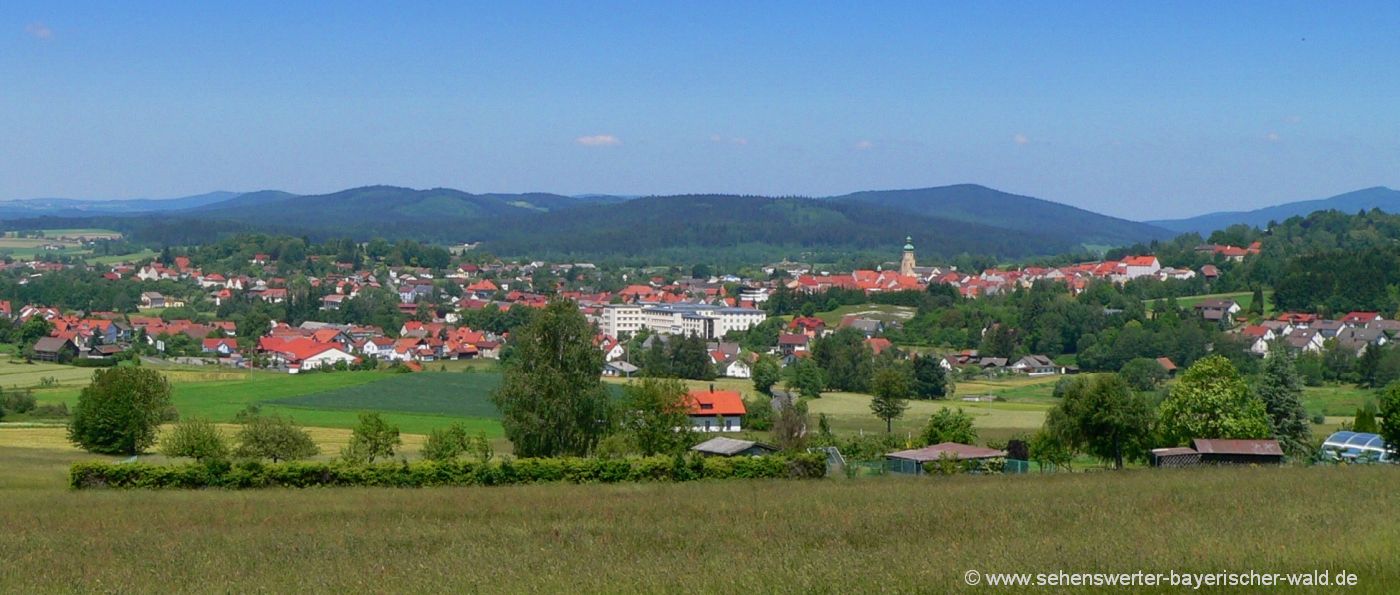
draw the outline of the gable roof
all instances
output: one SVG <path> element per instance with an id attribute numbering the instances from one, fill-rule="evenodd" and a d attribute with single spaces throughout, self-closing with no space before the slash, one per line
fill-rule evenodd
<path id="1" fill-rule="evenodd" d="M 1283 456 L 1283 452 L 1277 440 L 1271 439 L 1254 440 L 1236 439 L 1203 439 L 1197 438 L 1192 441 L 1195 450 L 1203 454 L 1248 455 L 1271 456 Z"/>
<path id="2" fill-rule="evenodd" d="M 747 414 L 740 392 L 733 391 L 692 390 L 687 396 L 686 403 L 689 415 L 740 416 Z"/>
<path id="3" fill-rule="evenodd" d="M 695 445 L 690 449 L 698 452 L 730 456 L 738 454 L 756 446 L 763 450 L 771 452 L 777 452 L 777 447 L 755 441 L 735 439 L 721 436 L 710 439 Z"/>
<path id="4" fill-rule="evenodd" d="M 946 442 L 919 448 L 888 453 L 886 457 L 904 459 L 919 462 L 937 461 L 946 453 L 959 460 L 981 459 L 1003 457 L 1007 455 L 1006 451 L 969 445 L 953 442 Z"/>

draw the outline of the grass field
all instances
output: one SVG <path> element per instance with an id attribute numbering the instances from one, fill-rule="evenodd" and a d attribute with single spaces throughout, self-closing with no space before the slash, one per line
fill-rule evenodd
<path id="1" fill-rule="evenodd" d="M 913 318 L 916 313 L 916 308 L 882 304 L 862 304 L 860 305 L 846 305 L 829 312 L 820 312 L 815 315 L 827 323 L 828 328 L 834 328 L 846 315 L 854 315 L 865 318 L 869 318 L 886 322 L 893 321 L 906 321 Z"/>
<path id="2" fill-rule="evenodd" d="M 1241 316 L 1248 311 L 1253 303 L 1253 292 L 1233 292 L 1228 293 L 1204 294 L 1177 298 L 1178 306 L 1185 309 L 1190 309 L 1201 302 L 1210 299 L 1233 299 L 1241 306 Z M 1272 302 L 1272 290 L 1264 290 L 1265 302 L 1264 309 L 1265 317 L 1273 313 Z M 1149 310 L 1152 305 L 1161 300 L 1144 300 Z"/>
<path id="3" fill-rule="evenodd" d="M 39 387 L 45 378 L 52 378 L 57 382 L 57 386 L 67 386 L 78 387 L 85 386 L 90 380 L 93 369 L 43 362 L 25 363 L 21 360 L 14 360 L 7 358 L 0 358 L 0 387 L 7 389 Z"/>
<path id="4" fill-rule="evenodd" d="M 62 488 L 66 466 L 81 457 L 42 450 L 0 448 L 0 560 L 0 585 L 22 592 L 176 592 L 193 591 L 284 592 L 443 591 L 466 592 L 963 592 L 965 571 L 994 572 L 1249 572 L 1350 571 L 1360 578 L 1352 592 L 1387 593 L 1400 583 L 1400 517 L 1388 513 L 1400 481 L 1400 469 L 1389 467 L 1212 469 L 992 477 L 832 479 L 808 482 L 735 480 L 686 484 L 542 485 L 495 488 L 261 490 L 257 491 L 73 492 Z"/>
<path id="5" fill-rule="evenodd" d="M 140 251 L 132 253 L 102 256 L 88 256 L 83 259 L 90 264 L 107 265 L 129 262 L 137 262 L 146 259 L 152 259 L 160 255 L 155 250 L 145 249 Z"/>

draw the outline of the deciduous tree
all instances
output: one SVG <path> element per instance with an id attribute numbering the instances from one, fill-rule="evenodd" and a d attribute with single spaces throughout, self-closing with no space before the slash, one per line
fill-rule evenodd
<path id="1" fill-rule="evenodd" d="M 1230 361 L 1220 356 L 1209 356 L 1194 363 L 1171 389 L 1160 410 L 1161 429 L 1164 438 L 1174 444 L 1185 444 L 1193 438 L 1255 439 L 1269 437 L 1272 433 L 1269 417 L 1263 402 L 1252 392 Z"/>
<path id="2" fill-rule="evenodd" d="M 943 407 L 938 411 L 931 415 L 922 436 L 923 442 L 927 445 L 937 444 L 945 442 L 953 442 L 965 444 L 974 444 L 979 437 L 974 427 L 973 417 L 959 408 L 955 410 Z"/>
<path id="3" fill-rule="evenodd" d="M 644 455 L 667 454 L 682 451 L 690 445 L 690 425 L 686 401 L 688 393 L 685 386 L 680 380 L 645 377 L 634 381 L 624 388 L 625 397 L 620 416 L 622 430 L 632 434 L 637 448 Z"/>
<path id="4" fill-rule="evenodd" d="M 887 433 L 892 431 L 892 421 L 902 416 L 908 407 L 907 400 L 912 394 L 910 377 L 901 366 L 888 365 L 879 367 L 870 383 L 872 392 L 870 407 L 873 413 L 880 419 L 886 422 L 887 428 Z"/>
<path id="5" fill-rule="evenodd" d="M 493 394 L 493 400 L 500 410 L 506 435 L 514 445 L 515 455 L 522 457 L 542 457 L 566 455 L 584 456 L 611 428 L 611 405 L 608 393 L 600 378 L 604 355 L 593 344 L 594 330 L 572 301 L 555 300 L 512 336 L 516 354 L 505 364 L 502 384 Z"/>
<path id="6" fill-rule="evenodd" d="M 157 371 L 138 367 L 117 367 L 93 372 L 91 384 L 83 389 L 79 396 L 68 430 L 69 439 L 82 448 L 94 453 L 135 455 L 144 451 L 155 443 L 157 430 L 170 405 L 171 388 L 165 377 Z"/>
<path id="7" fill-rule="evenodd" d="M 378 459 L 390 459 L 394 456 L 395 448 L 402 444 L 399 428 L 387 423 L 378 412 L 361 412 L 357 425 L 353 428 L 350 442 L 342 449 L 341 456 L 345 461 L 355 463 L 373 463 Z"/>

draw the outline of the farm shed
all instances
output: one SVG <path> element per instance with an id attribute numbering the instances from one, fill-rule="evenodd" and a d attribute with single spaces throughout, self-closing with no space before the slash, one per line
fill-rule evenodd
<path id="1" fill-rule="evenodd" d="M 1322 446 L 1323 450 L 1337 458 L 1347 460 L 1353 460 L 1364 457 L 1380 461 L 1391 461 L 1393 458 L 1383 438 L 1377 434 L 1346 431 L 1338 431 L 1327 437 Z"/>
<path id="2" fill-rule="evenodd" d="M 754 441 L 734 439 L 725 437 L 716 437 L 692 446 L 691 450 L 709 456 L 722 456 L 726 457 L 741 456 L 762 456 L 778 452 L 777 447 Z"/>
<path id="3" fill-rule="evenodd" d="M 892 472 L 918 475 L 924 473 L 923 464 L 929 462 L 936 462 L 946 455 L 958 461 L 986 460 L 1006 457 L 1006 451 L 952 442 L 946 442 L 917 449 L 893 452 L 886 455 L 887 468 Z"/>
<path id="4" fill-rule="evenodd" d="M 1236 464 L 1282 464 L 1284 454 L 1277 440 L 1270 439 L 1252 440 L 1228 439 L 1198 439 L 1193 439 L 1193 447 L 1200 455 L 1200 463 L 1205 464 L 1227 465 Z"/>
<path id="5" fill-rule="evenodd" d="M 1191 448 L 1185 447 L 1156 448 L 1150 451 L 1150 464 L 1154 467 L 1163 467 L 1167 468 L 1193 466 L 1200 464 L 1201 454 Z"/>

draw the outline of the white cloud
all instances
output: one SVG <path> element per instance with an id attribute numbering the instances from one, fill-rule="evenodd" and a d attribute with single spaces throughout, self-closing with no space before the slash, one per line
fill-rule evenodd
<path id="1" fill-rule="evenodd" d="M 1298 115 L 1291 115 L 1284 118 L 1284 122 L 1291 124 L 1296 124 L 1302 122 L 1302 117 Z"/>
<path id="2" fill-rule="evenodd" d="M 33 22 L 25 26 L 25 32 L 36 39 L 47 40 L 52 38 L 53 32 L 48 26 L 40 22 Z"/>
<path id="3" fill-rule="evenodd" d="M 1018 145 L 1025 145 L 1030 144 L 1031 141 L 1029 137 L 1022 133 L 1018 133 L 1013 136 L 1013 141 Z"/>
<path id="4" fill-rule="evenodd" d="M 608 134 L 592 135 L 579 137 L 575 140 L 578 144 L 586 146 L 614 146 L 622 144 L 622 141 L 616 136 Z"/>
<path id="5" fill-rule="evenodd" d="M 1282 139 L 1279 134 L 1271 131 L 1264 136 L 1265 140 L 1272 143 L 1278 142 Z"/>
<path id="6" fill-rule="evenodd" d="M 744 137 L 731 137 L 727 138 L 718 134 L 712 134 L 709 138 L 710 141 L 714 143 L 726 143 L 743 146 L 748 144 L 749 140 Z"/>
<path id="7" fill-rule="evenodd" d="M 873 142 L 869 140 L 861 140 L 856 142 L 854 146 L 855 150 L 867 150 L 871 149 L 875 146 Z"/>

